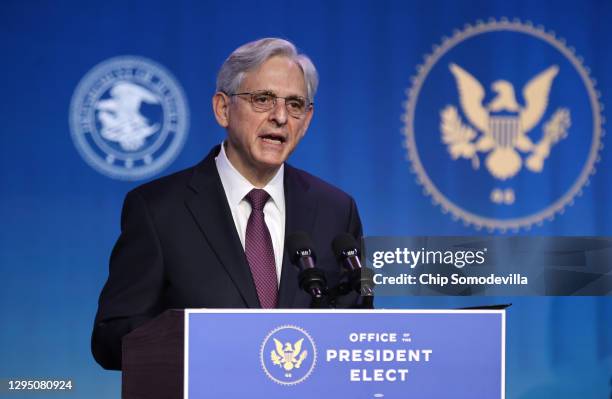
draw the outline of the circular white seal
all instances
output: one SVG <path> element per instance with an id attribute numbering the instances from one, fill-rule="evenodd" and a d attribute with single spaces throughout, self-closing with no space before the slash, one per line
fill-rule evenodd
<path id="1" fill-rule="evenodd" d="M 124 180 L 138 180 L 150 177 L 164 170 L 179 154 L 187 138 L 189 122 L 189 110 L 183 90 L 174 77 L 161 65 L 145 58 L 133 56 L 122 56 L 109 59 L 97 65 L 85 75 L 76 88 L 70 104 L 69 119 L 71 134 L 74 144 L 85 161 L 97 171 L 109 177 Z"/>
<path id="2" fill-rule="evenodd" d="M 289 386 L 299 384 L 308 378 L 314 370 L 317 358 L 317 353 L 314 341 L 310 335 L 302 328 L 292 325 L 284 325 L 276 328 L 269 333 L 263 340 L 260 350 L 260 363 L 265 373 L 271 380 L 280 385 Z"/>

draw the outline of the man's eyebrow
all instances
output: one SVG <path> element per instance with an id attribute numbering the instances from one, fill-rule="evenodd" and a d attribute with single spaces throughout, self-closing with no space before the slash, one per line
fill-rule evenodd
<path id="1" fill-rule="evenodd" d="M 254 90 L 251 92 L 255 93 L 268 94 L 278 97 L 278 94 L 274 91 L 270 89 L 261 89 L 259 90 Z M 308 97 L 300 94 L 290 94 L 282 97 L 290 98 L 294 99 L 295 98 L 306 98 Z"/>
<path id="2" fill-rule="evenodd" d="M 257 90 L 252 90 L 253 93 L 268 94 L 276 95 L 276 94 L 273 90 L 267 89 L 261 89 Z"/>

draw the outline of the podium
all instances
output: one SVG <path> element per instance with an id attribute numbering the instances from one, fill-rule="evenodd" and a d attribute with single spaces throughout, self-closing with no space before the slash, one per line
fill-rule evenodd
<path id="1" fill-rule="evenodd" d="M 123 342 L 122 398 L 140 398 L 288 398 L 336 397 L 357 398 L 461 398 L 480 399 L 505 398 L 505 310 L 336 310 L 189 309 L 167 311 L 154 320 L 125 336 Z"/>

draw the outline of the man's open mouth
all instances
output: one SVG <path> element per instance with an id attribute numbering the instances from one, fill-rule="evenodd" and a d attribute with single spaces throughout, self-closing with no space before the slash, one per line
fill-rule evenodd
<path id="1" fill-rule="evenodd" d="M 284 136 L 276 134 L 266 134 L 259 137 L 262 138 L 264 142 L 274 144 L 282 144 L 287 140 Z"/>

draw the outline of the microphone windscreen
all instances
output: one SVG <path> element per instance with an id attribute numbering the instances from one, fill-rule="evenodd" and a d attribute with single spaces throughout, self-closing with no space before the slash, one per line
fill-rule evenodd
<path id="1" fill-rule="evenodd" d="M 333 253 L 338 257 L 341 257 L 343 252 L 358 249 L 359 247 L 356 240 L 351 234 L 347 233 L 343 233 L 336 236 L 333 241 L 332 244 Z"/>
<path id="2" fill-rule="evenodd" d="M 314 246 L 308 234 L 302 231 L 297 231 L 287 236 L 286 245 L 293 262 L 293 257 L 300 251 L 307 249 L 314 253 Z"/>

